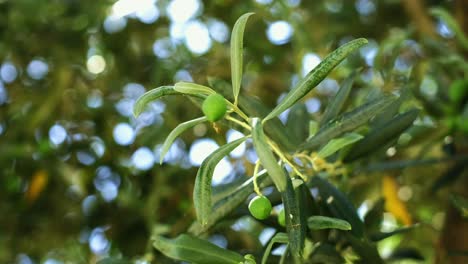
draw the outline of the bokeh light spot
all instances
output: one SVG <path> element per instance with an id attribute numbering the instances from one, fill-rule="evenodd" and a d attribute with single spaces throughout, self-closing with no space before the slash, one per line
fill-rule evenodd
<path id="1" fill-rule="evenodd" d="M 270 42 L 271 42 L 276 45 L 281 45 L 287 43 L 290 39 L 293 33 L 293 29 L 291 25 L 288 22 L 284 21 L 277 21 L 270 24 L 267 29 L 267 36 Z"/>
<path id="2" fill-rule="evenodd" d="M 116 143 L 120 145 L 125 146 L 129 145 L 133 143 L 135 138 L 135 132 L 133 128 L 127 123 L 119 123 L 114 127 L 113 134 L 114 139 Z"/>

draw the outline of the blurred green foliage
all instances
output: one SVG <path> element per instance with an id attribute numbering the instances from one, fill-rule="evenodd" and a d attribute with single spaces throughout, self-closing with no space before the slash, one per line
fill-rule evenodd
<path id="1" fill-rule="evenodd" d="M 429 8 L 443 8 L 451 13 L 467 7 L 462 1 L 332 0 L 195 1 L 169 0 L 147 1 L 88 1 L 0 0 L 0 263 L 93 263 L 110 256 L 109 263 L 174 263 L 152 247 L 151 236 L 162 234 L 173 237 L 185 232 L 195 218 L 192 195 L 197 166 L 191 163 L 189 155 L 197 138 L 211 138 L 219 145 L 225 144 L 229 127 L 202 125 L 183 135 L 162 165 L 156 165 L 161 144 L 172 129 L 182 122 L 200 116 L 202 112 L 185 98 L 169 97 L 155 103 L 137 119 L 132 114 L 133 103 L 145 90 L 183 80 L 208 85 L 208 77 L 217 77 L 219 83 L 230 81 L 229 52 L 229 33 L 238 17 L 247 12 L 256 12 L 245 31 L 243 96 L 256 97 L 272 109 L 279 98 L 298 80 L 314 58 L 323 58 L 341 44 L 358 37 L 365 37 L 371 42 L 359 52 L 354 53 L 308 96 L 297 112 L 301 117 L 291 114 L 288 121 L 297 137 L 305 138 L 309 123 L 293 120 L 319 120 L 338 87 L 353 70 L 362 68 L 355 79 L 345 108 L 350 109 L 376 98 L 383 92 L 399 94 L 404 100 L 398 100 L 392 109 L 373 119 L 368 127 L 361 128 L 363 134 L 390 122 L 393 116 L 416 107 L 421 109 L 418 119 L 403 135 L 384 146 L 375 146 L 372 154 L 348 166 L 350 174 L 329 179 L 349 198 L 365 221 L 366 231 L 389 232 L 401 226 L 419 222 L 420 226 L 377 243 L 377 250 L 386 261 L 423 258 L 426 263 L 466 263 L 468 228 L 465 220 L 459 220 L 467 196 L 468 71 L 467 50 L 459 35 L 468 28 L 461 22 L 457 31 L 429 12 Z M 259 223 L 248 216 L 246 205 L 232 213 L 205 237 L 243 255 L 252 253 L 258 261 L 272 234 L 264 225 L 275 226 L 276 216 Z M 315 246 L 311 259 L 316 263 L 349 260 L 363 252 L 350 252 L 347 245 L 334 240 L 336 233 L 321 231 L 313 234 L 317 239 L 335 242 Z M 208 29 L 211 43 L 208 50 L 196 53 L 191 45 L 194 41 L 184 29 L 190 21 L 205 25 L 194 39 L 201 39 Z M 241 157 L 229 160 L 233 165 L 232 181 L 252 174 L 253 164 L 249 158 L 251 145 Z M 285 21 L 292 29 L 291 35 L 276 41 L 267 35 L 276 21 Z M 274 192 L 270 198 L 274 205 L 280 203 Z M 280 256 L 268 257 L 270 263 L 278 263 Z M 183 11 L 179 18 L 173 14 L 178 6 Z M 349 238 L 355 249 L 363 245 Z M 190 14 L 191 2 L 199 6 Z"/>

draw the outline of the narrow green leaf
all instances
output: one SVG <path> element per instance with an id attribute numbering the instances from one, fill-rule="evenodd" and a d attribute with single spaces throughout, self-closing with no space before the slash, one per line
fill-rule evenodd
<path id="1" fill-rule="evenodd" d="M 212 89 L 206 86 L 201 85 L 193 83 L 185 82 L 179 82 L 174 85 L 174 90 L 178 92 L 183 94 L 196 95 L 206 95 L 215 94 L 216 92 Z"/>
<path id="2" fill-rule="evenodd" d="M 230 51 L 231 53 L 231 71 L 232 85 L 235 104 L 237 103 L 242 79 L 243 57 L 243 37 L 246 24 L 249 17 L 255 13 L 246 13 L 239 18 L 234 25 L 231 37 Z"/>
<path id="3" fill-rule="evenodd" d="M 252 125 L 253 128 L 252 132 L 253 144 L 261 163 L 268 173 L 272 179 L 275 185 L 279 192 L 284 192 L 286 189 L 286 181 L 287 177 L 284 173 L 283 169 L 279 166 L 275 157 L 272 152 L 271 147 L 268 145 L 266 137 L 264 133 L 262 124 L 259 118 L 252 118 Z"/>
<path id="4" fill-rule="evenodd" d="M 253 182 L 253 177 L 252 177 L 246 181 L 242 184 L 238 186 L 236 190 L 229 192 L 226 196 L 216 199 L 212 212 L 208 220 L 207 224 L 202 226 L 198 221 L 194 221 L 194 223 L 190 226 L 188 231 L 192 234 L 198 236 L 206 232 L 212 227 L 220 220 L 225 217 L 235 209 L 245 202 L 248 196 L 254 191 Z M 266 170 L 262 170 L 257 177 L 257 182 L 260 188 L 262 188 L 273 185 L 271 179 L 266 172 Z M 213 200 L 215 199 L 213 196 Z"/>
<path id="5" fill-rule="evenodd" d="M 318 153 L 319 157 L 325 158 L 333 154 L 346 146 L 358 141 L 363 138 L 363 136 L 359 134 L 355 133 L 349 133 L 347 134 L 346 134 L 342 137 L 333 139 L 326 144 Z"/>
<path id="6" fill-rule="evenodd" d="M 148 104 L 149 103 L 162 97 L 168 95 L 180 95 L 180 93 L 175 90 L 173 86 L 162 86 L 157 88 L 156 88 L 149 91 L 140 96 L 137 100 L 134 105 L 133 112 L 134 116 L 137 117 L 143 112 L 145 108 Z"/>
<path id="7" fill-rule="evenodd" d="M 309 134 L 308 138 L 310 138 L 314 136 L 317 132 L 319 128 L 319 123 L 317 121 L 311 120 L 309 122 Z"/>
<path id="8" fill-rule="evenodd" d="M 202 163 L 199 169 L 196 177 L 193 195 L 195 210 L 196 210 L 197 218 L 201 225 L 206 225 L 211 214 L 212 206 L 212 199 L 211 195 L 212 191 L 212 179 L 215 168 L 222 158 L 229 154 L 233 150 L 243 142 L 247 139 L 244 137 L 226 144 L 222 146 L 209 155 Z"/>
<path id="9" fill-rule="evenodd" d="M 268 256 L 269 256 L 274 243 L 281 243 L 286 244 L 289 242 L 288 235 L 285 233 L 283 233 L 279 232 L 281 233 L 276 233 L 270 241 L 265 249 L 261 263 L 262 264 L 266 264 L 267 262 Z"/>
<path id="10" fill-rule="evenodd" d="M 384 264 L 384 262 L 380 256 L 375 244 L 361 238 L 358 238 L 352 234 L 351 235 L 352 230 L 351 232 L 347 232 L 345 233 L 345 237 L 350 244 L 354 252 L 359 256 L 361 261 L 357 262 L 358 263 Z"/>
<path id="11" fill-rule="evenodd" d="M 333 69 L 351 53 L 368 42 L 365 38 L 359 38 L 345 44 L 334 51 L 330 54 L 316 67 L 303 78 L 296 87 L 291 90 L 282 101 L 281 103 L 274 108 L 270 114 L 265 117 L 264 121 L 277 116 L 293 105 L 319 84 Z"/>
<path id="12" fill-rule="evenodd" d="M 288 234 L 289 240 L 289 244 L 292 255 L 296 263 L 301 263 L 305 240 L 306 224 L 306 220 L 301 210 L 301 206 L 299 203 L 301 200 L 299 196 L 300 192 L 295 190 L 292 183 L 291 178 L 287 175 L 286 181 L 287 183 L 285 192 L 281 192 L 285 212 L 286 228 Z"/>
<path id="13" fill-rule="evenodd" d="M 323 216 L 312 216 L 308 218 L 307 223 L 308 221 L 308 226 L 311 230 L 332 229 L 346 230 L 351 230 L 352 228 L 350 224 L 346 221 L 341 219 Z"/>
<path id="14" fill-rule="evenodd" d="M 448 12 L 441 8 L 432 8 L 431 7 L 430 12 L 433 16 L 435 16 L 444 21 L 445 24 L 449 27 L 451 31 L 455 33 L 455 36 L 458 41 L 464 49 L 468 50 L 468 38 L 463 31 L 456 21 L 456 19 Z"/>
<path id="15" fill-rule="evenodd" d="M 355 236 L 362 237 L 364 232 L 364 227 L 363 223 L 357 214 L 356 209 L 346 195 L 336 188 L 326 180 L 319 177 L 314 177 L 310 180 L 313 187 L 317 187 L 321 196 L 323 201 L 325 201 L 327 206 L 330 210 L 334 217 L 345 220 L 352 225 L 351 233 Z"/>
<path id="16" fill-rule="evenodd" d="M 163 161 L 165 156 L 166 155 L 175 139 L 182 133 L 191 128 L 206 121 L 208 119 L 205 117 L 199 117 L 201 118 L 194 119 L 180 124 L 170 132 L 170 133 L 166 138 L 161 148 L 160 159 L 160 163 L 161 165 Z"/>
<path id="17" fill-rule="evenodd" d="M 352 86 L 357 75 L 358 71 L 353 71 L 344 81 L 339 90 L 331 102 L 327 106 L 320 122 L 321 125 L 327 124 L 330 121 L 337 117 L 340 112 L 343 108 L 346 101 L 349 96 Z"/>
<path id="18" fill-rule="evenodd" d="M 396 138 L 404 131 L 412 125 L 414 121 L 418 116 L 419 110 L 413 109 L 397 116 L 392 119 L 388 122 L 382 125 L 373 129 L 360 141 L 353 146 L 346 156 L 344 160 L 345 162 L 349 162 L 365 156 L 379 149 L 379 148 L 375 146 L 384 146 L 390 141 Z"/>
<path id="19" fill-rule="evenodd" d="M 293 106 L 288 114 L 288 118 L 286 123 L 286 127 L 288 130 L 288 134 L 295 138 L 300 142 L 306 140 L 309 134 L 309 125 L 308 123 L 310 118 L 306 107 L 303 103 L 298 103 Z"/>
<path id="20" fill-rule="evenodd" d="M 153 246 L 162 253 L 170 258 L 182 261 L 186 261 L 192 263 L 201 263 L 212 264 L 229 263 L 236 264 L 241 263 L 245 260 L 242 256 L 235 252 L 221 248 L 205 240 L 190 236 L 190 235 L 183 234 L 174 239 L 168 239 L 161 236 L 157 236 L 153 237 Z"/>
<path id="21" fill-rule="evenodd" d="M 344 133 L 349 132 L 367 123 L 368 121 L 396 99 L 396 96 L 386 96 L 376 100 L 365 104 L 341 115 L 333 122 L 331 122 L 319 130 L 315 136 L 309 139 L 299 147 L 299 151 L 307 149 L 312 149 L 316 148 L 332 139 L 337 137 Z"/>
<path id="22" fill-rule="evenodd" d="M 371 241 L 376 242 L 377 242 L 392 236 L 398 234 L 404 233 L 409 231 L 419 226 L 419 224 L 414 224 L 416 225 L 413 225 L 401 228 L 396 229 L 390 232 L 380 232 L 373 234 L 372 233 L 369 237 Z"/>

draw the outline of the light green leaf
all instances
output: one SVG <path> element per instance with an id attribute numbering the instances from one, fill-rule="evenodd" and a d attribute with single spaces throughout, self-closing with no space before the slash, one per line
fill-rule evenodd
<path id="1" fill-rule="evenodd" d="M 307 221 L 309 228 L 312 230 L 329 229 L 350 230 L 352 229 L 351 225 L 346 221 L 341 219 L 331 217 L 321 216 L 310 216 Z"/>
<path id="2" fill-rule="evenodd" d="M 343 114 L 333 122 L 328 123 L 327 125 L 320 129 L 316 135 L 309 139 L 299 147 L 299 151 L 303 150 L 316 148 L 332 139 L 337 137 L 344 133 L 352 131 L 368 122 L 373 117 L 384 109 L 397 98 L 394 96 L 386 96 L 363 105 Z"/>
<path id="3" fill-rule="evenodd" d="M 212 199 L 211 195 L 212 191 L 212 179 L 215 168 L 222 158 L 229 154 L 233 150 L 243 142 L 247 139 L 244 137 L 226 144 L 222 146 L 209 155 L 202 163 L 199 169 L 196 177 L 193 195 L 195 209 L 197 216 L 198 221 L 200 222 L 202 226 L 207 224 L 212 210 Z"/>
<path id="4" fill-rule="evenodd" d="M 275 185 L 279 192 L 282 192 L 286 190 L 286 176 L 282 168 L 278 164 L 276 159 L 272 152 L 271 147 L 267 144 L 267 139 L 264 133 L 262 124 L 259 118 L 252 118 L 252 125 L 253 129 L 252 132 L 253 144 L 261 163 L 268 173 L 272 179 Z"/>
<path id="5" fill-rule="evenodd" d="M 363 136 L 359 134 L 355 133 L 349 133 L 347 134 L 346 134 L 342 137 L 333 139 L 326 144 L 318 153 L 319 157 L 325 158 L 333 154 L 346 146 L 358 141 L 363 138 Z"/>
<path id="6" fill-rule="evenodd" d="M 317 132 L 319 128 L 319 124 L 318 122 L 314 120 L 310 120 L 309 123 L 309 134 L 308 138 L 310 138 L 314 136 Z"/>
<path id="7" fill-rule="evenodd" d="M 194 119 L 180 124 L 170 132 L 170 133 L 166 138 L 161 149 L 160 159 L 160 163 L 161 165 L 163 161 L 165 156 L 166 155 L 175 139 L 182 133 L 191 128 L 208 120 L 207 119 L 206 117 L 199 117 L 201 118 Z"/>
<path id="8" fill-rule="evenodd" d="M 205 240 L 190 236 L 190 235 L 183 234 L 174 239 L 168 239 L 161 236 L 157 236 L 153 237 L 153 246 L 163 254 L 173 259 L 195 263 L 218 264 L 223 263 L 230 264 L 228 263 L 236 264 L 241 263 L 245 260 L 241 255 L 235 252 L 221 248 Z"/>
<path id="9" fill-rule="evenodd" d="M 342 109 L 346 101 L 349 96 L 351 89 L 358 72 L 354 70 L 344 81 L 339 90 L 331 102 L 327 106 L 321 120 L 320 124 L 323 125 L 336 118 Z"/>
<path id="10" fill-rule="evenodd" d="M 274 243 L 281 243 L 286 244 L 289 242 L 288 235 L 285 233 L 276 233 L 270 241 L 267 246 L 264 252 L 264 254 L 261 262 L 262 264 L 266 264 L 267 262 L 268 257 L 270 254 L 272 247 Z"/>
<path id="11" fill-rule="evenodd" d="M 291 90 L 286 96 L 272 111 L 272 112 L 265 117 L 264 122 L 272 118 L 277 116 L 290 107 L 303 97 L 314 88 L 342 61 L 352 52 L 368 42 L 365 38 L 359 38 L 345 44 L 334 51 L 330 54 L 316 67 L 303 78 L 296 87 Z"/>
<path id="12" fill-rule="evenodd" d="M 179 82 L 174 85 L 174 90 L 181 93 L 185 94 L 194 95 L 209 95 L 217 93 L 212 89 L 206 86 L 201 85 L 193 83 L 185 82 Z"/>
<path id="13" fill-rule="evenodd" d="M 173 86 L 163 86 L 156 88 L 149 91 L 140 96 L 137 100 L 134 105 L 133 112 L 134 116 L 137 117 L 143 112 L 145 108 L 148 104 L 149 103 L 162 97 L 168 95 L 180 95 L 180 93 L 176 91 L 175 91 Z"/>
<path id="14" fill-rule="evenodd" d="M 232 85 L 235 103 L 237 104 L 242 79 L 243 57 L 243 37 L 246 24 L 249 17 L 255 13 L 246 13 L 239 18 L 234 25 L 231 37 L 230 51 L 231 53 L 231 71 Z"/>

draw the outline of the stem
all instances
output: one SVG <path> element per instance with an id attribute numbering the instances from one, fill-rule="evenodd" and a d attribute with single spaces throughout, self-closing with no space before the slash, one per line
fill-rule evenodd
<path id="1" fill-rule="evenodd" d="M 295 173 L 299 176 L 305 181 L 307 181 L 307 177 L 301 173 L 293 163 L 289 161 L 289 160 L 272 140 L 267 137 L 267 139 L 268 143 L 273 150 L 280 158 L 282 160 L 292 168 L 294 172 Z"/>
<path id="2" fill-rule="evenodd" d="M 254 190 L 257 194 L 258 196 L 262 196 L 262 194 L 258 185 L 257 180 L 257 176 L 260 164 L 260 160 L 257 160 L 254 168 L 253 177 L 253 182 Z"/>
<path id="3" fill-rule="evenodd" d="M 249 119 L 247 115 L 240 109 L 239 109 L 237 105 L 230 102 L 231 101 L 226 100 L 227 104 L 231 107 L 233 111 L 243 118 L 246 122 L 249 122 Z"/>
<path id="4" fill-rule="evenodd" d="M 246 123 L 239 120 L 233 117 L 228 115 L 227 117 L 226 115 L 226 119 L 235 123 L 250 131 L 251 131 L 251 127 L 247 124 Z"/>

